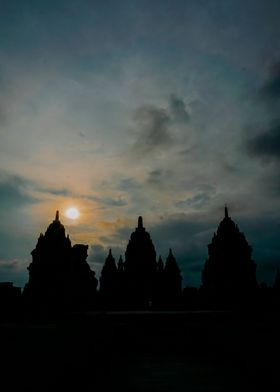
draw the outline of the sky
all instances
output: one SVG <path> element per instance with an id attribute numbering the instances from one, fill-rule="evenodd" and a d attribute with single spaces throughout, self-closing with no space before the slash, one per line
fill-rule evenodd
<path id="1" fill-rule="evenodd" d="M 131 232 L 136 228 L 138 215 L 143 215 L 145 227 L 150 233 L 158 255 L 166 258 L 171 247 L 184 277 L 183 285 L 200 286 L 202 269 L 207 256 L 207 248 L 227 206 L 230 214 L 253 248 L 258 280 L 272 285 L 276 269 L 280 264 L 280 179 L 279 175 L 280 159 L 280 2 L 276 0 L 122 0 L 116 1 L 32 0 L 0 0 L 0 281 L 11 281 L 22 288 L 29 278 L 27 268 L 38 237 L 52 221 L 57 210 L 73 243 L 85 243 L 89 245 L 88 263 L 98 276 L 110 247 L 117 260 L 124 253 Z M 81 216 L 75 222 L 64 215 L 68 207 L 77 207 Z"/>

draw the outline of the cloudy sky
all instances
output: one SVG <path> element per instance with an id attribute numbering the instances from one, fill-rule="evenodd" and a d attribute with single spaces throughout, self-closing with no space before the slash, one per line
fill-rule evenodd
<path id="1" fill-rule="evenodd" d="M 28 278 L 26 267 L 31 261 L 30 253 L 36 244 L 39 233 L 45 231 L 57 209 L 73 243 L 82 242 L 90 245 L 89 261 L 93 269 L 98 273 L 110 246 L 117 259 L 124 252 L 129 236 L 136 226 L 138 214 L 142 216 L 159 254 L 165 258 L 171 246 L 184 276 L 184 285 L 199 285 L 201 270 L 207 256 L 207 246 L 223 215 L 223 206 L 227 203 L 231 216 L 238 224 L 252 247 L 259 281 L 272 282 L 276 267 L 280 262 L 280 179 L 279 175 L 280 157 L 280 2 L 276 0 L 128 0 L 85 1 L 63 0 L 0 0 L 0 281 L 10 280 L 23 287 Z M 81 214 L 79 219 L 72 221 L 64 215 L 67 207 L 77 207 Z"/>

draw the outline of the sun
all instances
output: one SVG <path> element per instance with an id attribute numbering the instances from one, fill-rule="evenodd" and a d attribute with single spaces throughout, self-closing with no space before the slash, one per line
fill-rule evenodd
<path id="1" fill-rule="evenodd" d="M 67 209 L 65 215 L 69 218 L 73 220 L 75 220 L 79 218 L 80 214 L 80 213 L 77 208 L 73 207 Z"/>

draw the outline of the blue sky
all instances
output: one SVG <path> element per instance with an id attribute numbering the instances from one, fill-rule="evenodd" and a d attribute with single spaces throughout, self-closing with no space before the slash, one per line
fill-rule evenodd
<path id="1" fill-rule="evenodd" d="M 245 233 L 254 250 L 253 257 L 257 264 L 258 279 L 272 282 L 276 267 L 280 262 L 279 230 L 280 80 L 279 1 L 220 0 L 206 1 L 60 1 L 0 1 L 0 280 L 11 280 L 22 287 L 28 278 L 26 267 L 31 260 L 30 252 L 34 248 L 39 233 L 44 231 L 58 208 L 73 243 L 82 242 L 90 245 L 89 262 L 98 273 L 110 246 L 117 259 L 124 252 L 130 233 L 134 230 L 138 215 L 143 215 L 145 225 L 154 240 L 158 254 L 165 258 L 171 245 L 182 270 L 185 284 L 200 285 L 200 272 L 207 255 L 207 246 L 223 214 L 224 203 L 228 205 L 231 216 Z M 73 222 L 63 215 L 69 206 L 76 206 L 81 212 L 80 220 Z"/>

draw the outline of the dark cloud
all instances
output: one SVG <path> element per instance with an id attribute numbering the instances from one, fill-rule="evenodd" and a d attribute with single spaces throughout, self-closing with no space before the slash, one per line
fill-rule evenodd
<path id="1" fill-rule="evenodd" d="M 100 205 L 104 207 L 123 207 L 127 205 L 128 203 L 128 201 L 122 196 L 118 196 L 114 198 L 106 197 L 107 196 L 102 197 L 90 196 L 87 198 L 96 202 Z"/>
<path id="2" fill-rule="evenodd" d="M 176 207 L 183 208 L 190 207 L 195 208 L 199 208 L 203 207 L 209 203 L 212 197 L 211 198 L 211 194 L 207 193 L 199 193 L 192 197 L 182 200 L 177 201 L 174 203 Z"/>
<path id="3" fill-rule="evenodd" d="M 125 199 L 121 196 L 114 198 L 106 198 L 103 200 L 104 204 L 109 205 L 107 206 L 118 207 L 122 207 L 127 205 L 128 203 L 126 199 Z"/>
<path id="4" fill-rule="evenodd" d="M 10 281 L 21 287 L 23 287 L 27 280 L 27 275 L 26 270 L 27 266 L 27 262 L 22 260 L 14 259 L 0 259 L 0 281 Z"/>
<path id="5" fill-rule="evenodd" d="M 279 195 L 280 186 L 279 175 L 280 143 L 280 116 L 279 112 L 280 86 L 280 62 L 277 62 L 272 66 L 269 78 L 259 91 L 258 98 L 261 104 L 260 108 L 264 118 L 264 124 L 261 129 L 256 120 L 254 125 L 248 126 L 246 131 L 254 135 L 246 138 L 244 143 L 246 153 L 249 153 L 250 156 L 260 160 L 265 165 L 269 165 L 265 173 L 260 173 L 258 180 L 258 187 L 262 187 L 264 193 L 265 190 L 268 198 L 271 195 Z"/>
<path id="6" fill-rule="evenodd" d="M 8 271 L 15 270 L 21 270 L 22 268 L 22 263 L 18 260 L 13 260 L 15 259 L 10 260 L 6 260 L 0 259 L 0 269 L 1 271 L 8 270 Z"/>
<path id="7" fill-rule="evenodd" d="M 120 180 L 120 182 L 119 187 L 124 191 L 128 191 L 137 189 L 141 186 L 140 185 L 134 178 L 127 178 Z"/>
<path id="8" fill-rule="evenodd" d="M 278 62 L 272 66 L 270 76 L 264 86 L 261 88 L 260 93 L 261 98 L 269 100 L 276 100 L 280 99 L 280 62 Z"/>
<path id="9" fill-rule="evenodd" d="M 135 112 L 134 119 L 136 123 L 137 129 L 137 139 L 133 148 L 141 153 L 148 153 L 154 150 L 159 147 L 165 147 L 172 143 L 172 137 L 168 127 L 170 120 L 168 113 L 164 109 L 160 109 L 156 107 L 151 105 L 152 106 L 144 106 L 140 108 Z"/>
<path id="10" fill-rule="evenodd" d="M 270 76 L 259 92 L 259 96 L 264 102 L 270 104 L 267 108 L 270 119 L 270 126 L 252 138 L 247 141 L 246 145 L 249 152 L 255 155 L 266 159 L 269 161 L 272 159 L 280 159 L 280 117 L 279 110 L 280 88 L 280 62 L 276 62 L 271 68 Z"/>
<path id="11" fill-rule="evenodd" d="M 2 175 L 2 179 L 0 175 L 0 205 L 2 209 L 7 208 L 18 208 L 26 204 L 32 203 L 36 202 L 36 199 L 27 194 L 27 189 L 30 184 L 28 181 L 20 177 L 14 176 L 10 176 Z"/>
<path id="12" fill-rule="evenodd" d="M 89 252 L 88 262 L 94 264 L 95 266 L 99 266 L 99 269 L 103 265 L 108 252 L 103 246 L 99 244 L 94 244 L 96 245 L 92 245 Z"/>
<path id="13" fill-rule="evenodd" d="M 183 99 L 171 93 L 167 108 L 161 108 L 151 105 L 145 105 L 137 109 L 134 114 L 134 120 L 136 124 L 136 141 L 134 145 L 134 151 L 137 151 L 143 154 L 151 152 L 159 148 L 163 148 L 170 147 L 175 141 L 171 128 L 178 123 L 184 123 L 189 122 L 190 118 L 189 114 L 186 109 Z"/>
<path id="14" fill-rule="evenodd" d="M 153 170 L 148 173 L 147 184 L 159 188 L 161 188 L 169 185 L 169 180 L 172 176 L 172 171 L 170 170 L 154 169 L 156 170 Z"/>
<path id="15" fill-rule="evenodd" d="M 112 234 L 110 238 L 107 238 L 106 242 L 112 245 L 112 241 L 115 244 L 117 244 L 117 246 L 114 246 L 114 249 L 118 248 L 117 249 L 119 250 L 119 254 L 123 254 L 125 250 L 125 246 L 122 250 L 119 245 L 120 243 L 124 244 L 128 243 L 128 241 L 132 232 L 135 228 L 132 226 L 121 226 L 116 232 Z M 135 221 L 135 226 L 137 226 L 137 221 Z"/>
<path id="16" fill-rule="evenodd" d="M 44 192 L 49 193 L 56 196 L 66 196 L 64 197 L 70 196 L 71 193 L 66 189 L 62 189 L 56 188 L 57 189 L 49 188 L 40 188 L 40 191 Z"/>
<path id="17" fill-rule="evenodd" d="M 248 151 L 252 154 L 259 157 L 265 158 L 269 160 L 274 159 L 280 159 L 280 123 L 273 126 L 266 131 L 257 135 L 253 138 L 247 141 L 246 146 Z"/>
<path id="18" fill-rule="evenodd" d="M 2 69 L 2 73 L 0 76 L 0 121 L 1 125 L 6 125 L 8 121 L 10 112 L 13 106 L 15 99 L 16 95 L 14 82 L 11 81 L 11 79 L 7 74 L 3 75 L 3 71 Z"/>
<path id="19" fill-rule="evenodd" d="M 22 257 L 28 258 L 33 245 L 33 239 L 29 237 L 30 221 L 26 220 L 25 208 L 38 201 L 28 193 L 29 182 L 23 178 L 15 176 L 7 175 L 1 173 L 0 176 L 0 260 L 10 260 L 10 258 L 18 259 Z M 4 267 L 5 265 L 5 272 L 9 266 L 10 268 L 10 272 L 15 271 L 15 263 L 11 264 L 10 263 L 6 264 L 2 262 L 2 268 L 0 265 L 0 274 L 3 275 Z M 26 271 L 21 271 L 21 279 L 26 279 Z"/>
<path id="20" fill-rule="evenodd" d="M 157 169 L 150 172 L 149 173 L 148 178 L 148 182 L 153 184 L 157 184 L 161 183 L 163 175 L 163 171 L 159 169 Z"/>
<path id="21" fill-rule="evenodd" d="M 182 98 L 179 97 L 174 94 L 170 94 L 170 112 L 171 118 L 175 120 L 177 122 L 189 122 L 190 118 L 190 116 L 187 110 L 186 111 L 186 107 L 185 103 Z"/>

